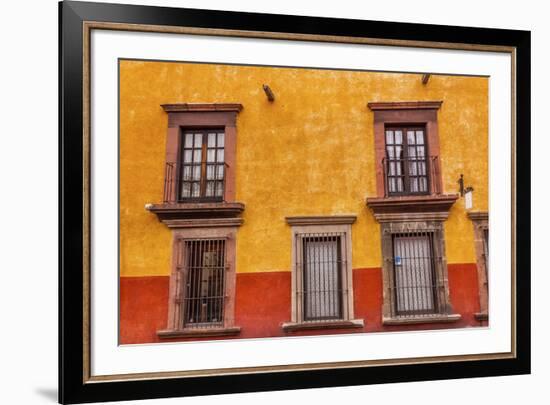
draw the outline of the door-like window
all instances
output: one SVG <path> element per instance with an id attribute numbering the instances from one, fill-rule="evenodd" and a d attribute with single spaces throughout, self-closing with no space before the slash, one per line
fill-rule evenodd
<path id="1" fill-rule="evenodd" d="M 425 129 L 421 127 L 387 127 L 385 132 L 386 154 L 384 162 L 386 189 L 390 195 L 429 194 L 429 166 L 430 161 L 427 156 L 427 147 L 426 142 Z"/>
<path id="2" fill-rule="evenodd" d="M 305 321 L 336 319 L 342 319 L 341 254 L 340 241 L 340 235 L 320 234 L 316 235 L 303 235 L 303 294 L 304 316 Z"/>
<path id="3" fill-rule="evenodd" d="M 180 200 L 206 200 L 219 201 L 223 199 L 224 191 L 225 166 L 224 157 L 224 146 L 225 136 L 223 131 L 219 130 L 189 130 L 182 133 L 183 137 L 180 170 L 180 187 L 179 192 Z"/>
<path id="4" fill-rule="evenodd" d="M 190 240 L 182 241 L 185 250 L 183 271 L 185 275 L 185 283 L 183 303 L 184 327 L 197 327 L 222 326 L 224 317 L 225 279 L 225 239 L 205 239 L 203 240 Z"/>
<path id="5" fill-rule="evenodd" d="M 432 249 L 432 234 L 428 233 L 420 234 L 397 234 L 393 236 L 394 270 L 395 311 L 397 315 L 429 314 L 437 312 L 436 283 L 434 260 Z"/>

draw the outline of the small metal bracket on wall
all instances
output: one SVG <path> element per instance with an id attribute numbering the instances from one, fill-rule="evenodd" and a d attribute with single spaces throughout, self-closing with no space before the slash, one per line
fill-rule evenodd
<path id="1" fill-rule="evenodd" d="M 263 89 L 269 101 L 269 102 L 273 102 L 275 100 L 275 96 L 273 92 L 269 86 L 265 84 L 263 85 Z"/>
<path id="2" fill-rule="evenodd" d="M 474 189 L 472 186 L 464 187 L 464 181 L 463 174 L 460 174 L 460 177 L 458 181 L 459 187 L 459 192 L 462 197 L 467 193 L 473 191 Z"/>

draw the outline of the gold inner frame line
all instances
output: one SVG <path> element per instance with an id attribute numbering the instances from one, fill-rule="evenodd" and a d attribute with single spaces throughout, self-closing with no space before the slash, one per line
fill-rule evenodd
<path id="1" fill-rule="evenodd" d="M 326 369 L 438 363 L 449 362 L 509 359 L 516 357 L 516 184 L 516 48 L 509 46 L 420 41 L 289 33 L 169 26 L 83 21 L 83 189 L 83 379 L 84 383 L 94 383 L 135 380 L 181 378 L 274 372 L 319 370 Z M 90 327 L 90 137 L 91 131 L 90 124 L 91 106 L 90 91 L 91 29 L 125 31 L 250 38 L 356 44 L 404 47 L 509 53 L 511 57 L 511 145 L 512 149 L 511 188 L 512 221 L 511 240 L 512 255 L 511 294 L 511 352 L 444 356 L 434 356 L 394 359 L 359 360 L 354 361 L 232 368 L 162 372 L 104 375 L 91 376 Z"/>

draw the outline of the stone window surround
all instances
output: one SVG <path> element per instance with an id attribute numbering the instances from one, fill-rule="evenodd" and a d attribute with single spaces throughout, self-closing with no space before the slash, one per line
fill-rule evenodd
<path id="1" fill-rule="evenodd" d="M 235 176 L 236 154 L 236 138 L 237 134 L 236 125 L 237 114 L 243 109 L 242 105 L 237 103 L 181 103 L 179 104 L 164 104 L 160 106 L 168 113 L 168 127 L 167 132 L 165 162 L 178 162 L 180 158 L 180 154 L 182 138 L 181 134 L 183 129 L 190 129 L 199 128 L 203 129 L 216 128 L 223 128 L 225 133 L 224 160 L 226 164 L 225 183 L 223 199 L 224 202 L 233 202 L 235 199 Z M 174 182 L 173 187 L 178 187 Z M 174 191 L 172 195 L 178 195 Z"/>
<path id="2" fill-rule="evenodd" d="M 485 211 L 472 211 L 467 214 L 469 219 L 472 220 L 474 232 L 474 243 L 476 255 L 476 261 L 478 281 L 480 311 L 474 315 L 478 321 L 487 321 L 489 316 L 488 313 L 488 306 L 489 302 L 488 295 L 488 270 L 485 256 L 484 245 L 484 231 L 489 229 L 489 214 Z"/>
<path id="3" fill-rule="evenodd" d="M 390 217 L 389 220 L 379 219 L 381 225 L 382 245 L 383 296 L 382 321 L 384 325 L 393 325 L 427 323 L 452 322 L 457 321 L 462 317 L 458 314 L 454 314 L 450 300 L 444 234 L 443 220 L 447 219 L 446 215 L 425 213 L 427 214 L 417 215 L 414 220 L 409 219 L 406 214 Z M 434 252 L 437 284 L 440 287 L 437 296 L 438 303 L 446 305 L 440 314 L 416 316 L 392 317 L 391 307 L 393 300 L 391 296 L 391 287 L 393 283 L 393 247 L 392 234 L 405 233 L 416 230 L 423 231 L 434 230 Z"/>
<path id="4" fill-rule="evenodd" d="M 376 177 L 376 193 L 378 197 L 384 197 L 385 193 L 385 184 L 383 164 L 382 161 L 386 155 L 385 134 L 385 129 L 386 125 L 410 125 L 412 124 L 425 126 L 426 130 L 427 147 L 428 149 L 426 156 L 440 156 L 440 149 L 437 118 L 437 113 L 443 102 L 441 101 L 410 101 L 406 102 L 369 102 L 368 107 L 374 114 L 375 165 Z M 430 194 L 435 194 L 435 190 L 442 190 L 441 185 L 441 171 L 429 181 L 430 185 Z"/>
<path id="5" fill-rule="evenodd" d="M 169 286 L 169 299 L 167 325 L 166 329 L 157 331 L 157 335 L 161 338 L 173 338 L 219 336 L 231 336 L 240 334 L 240 327 L 235 325 L 234 313 L 236 280 L 236 234 L 242 220 L 233 218 L 217 219 L 212 223 L 213 219 L 196 219 L 186 222 L 181 226 L 172 228 L 172 255 L 171 272 Z M 179 303 L 184 292 L 181 279 L 178 274 L 176 255 L 178 251 L 178 244 L 181 240 L 206 239 L 225 239 L 226 270 L 225 279 L 225 291 L 226 299 L 224 303 L 224 320 L 223 327 L 217 327 L 200 329 L 196 328 L 184 328 L 183 323 L 182 309 Z"/>
<path id="6" fill-rule="evenodd" d="M 351 226 L 356 220 L 356 215 L 342 215 L 340 216 L 304 216 L 286 217 L 286 221 L 291 227 L 291 243 L 292 247 L 291 258 L 291 267 L 292 271 L 291 282 L 291 321 L 282 324 L 282 329 L 286 332 L 313 329 L 335 329 L 362 328 L 364 325 L 363 319 L 354 319 L 353 281 L 352 266 L 352 251 Z M 295 243 L 297 235 L 305 233 L 323 233 L 326 232 L 338 232 L 345 233 L 346 243 L 341 245 L 341 249 L 346 248 L 346 252 L 341 253 L 347 257 L 346 266 L 340 270 L 346 273 L 347 284 L 343 299 L 343 319 L 333 321 L 303 322 L 298 316 L 297 306 L 300 305 L 297 301 L 297 272 L 301 270 L 296 268 L 296 257 L 297 251 Z"/>

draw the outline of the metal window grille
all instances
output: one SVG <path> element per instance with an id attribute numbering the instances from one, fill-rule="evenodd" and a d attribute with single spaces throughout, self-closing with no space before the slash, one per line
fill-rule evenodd
<path id="1" fill-rule="evenodd" d="M 225 239 L 200 239 L 198 240 L 182 240 L 180 245 L 183 251 L 181 255 L 181 263 L 178 267 L 183 277 L 184 283 L 182 290 L 183 298 L 179 300 L 182 306 L 184 328 L 203 328 L 223 326 L 225 301 L 225 274 L 226 270 Z"/>
<path id="2" fill-rule="evenodd" d="M 441 313 L 445 310 L 444 299 L 445 294 L 438 279 L 436 266 L 440 259 L 434 256 L 434 231 L 423 230 L 411 232 L 392 234 L 393 252 L 393 280 L 391 296 L 393 300 L 392 307 L 392 315 L 398 317 L 430 315 Z"/>
<path id="3" fill-rule="evenodd" d="M 387 195 L 430 194 L 430 178 L 435 178 L 438 167 L 438 161 L 436 156 L 427 156 L 427 148 L 424 128 L 387 128 L 385 132 L 386 156 L 382 162 L 384 170 L 386 190 Z"/>
<path id="4" fill-rule="evenodd" d="M 194 200 L 209 201 L 219 201 L 223 200 L 225 184 L 225 177 L 226 168 L 224 152 L 225 134 L 220 130 L 193 130 L 182 133 L 182 146 L 179 163 L 171 162 L 166 163 L 165 186 L 165 201 L 169 202 Z"/>
<path id="5" fill-rule="evenodd" d="M 306 233 L 296 235 L 296 257 L 297 279 L 296 284 L 297 320 L 303 322 L 311 322 L 343 319 L 346 313 L 344 306 L 348 303 L 345 299 L 347 282 L 347 272 L 345 271 L 347 260 L 345 255 L 346 249 L 345 245 L 346 241 L 345 233 L 334 232 L 326 233 Z"/>

